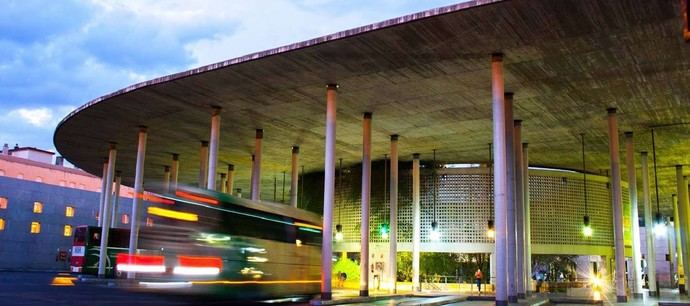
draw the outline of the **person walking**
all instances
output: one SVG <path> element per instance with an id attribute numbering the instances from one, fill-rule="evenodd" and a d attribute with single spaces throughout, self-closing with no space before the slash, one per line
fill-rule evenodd
<path id="1" fill-rule="evenodd" d="M 481 269 L 477 269 L 477 270 L 475 273 L 475 278 L 476 284 L 478 288 L 479 295 L 481 295 L 481 283 L 483 278 L 483 274 L 481 271 Z"/>

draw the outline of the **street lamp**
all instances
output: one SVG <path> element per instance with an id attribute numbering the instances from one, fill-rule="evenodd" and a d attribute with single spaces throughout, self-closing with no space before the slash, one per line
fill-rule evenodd
<path id="1" fill-rule="evenodd" d="M 436 149 L 433 149 L 432 179 L 433 201 L 433 220 L 431 224 L 431 231 L 429 237 L 431 241 L 438 241 L 440 238 L 440 233 L 436 219 L 436 210 L 437 192 L 436 171 L 437 173 L 436 154 Z"/>
<path id="2" fill-rule="evenodd" d="M 493 214 L 493 196 L 490 191 L 491 191 L 491 185 L 493 181 L 493 173 L 492 168 L 493 170 L 492 159 L 492 145 L 493 144 L 489 143 L 489 160 L 488 164 L 489 170 L 489 177 L 490 181 L 487 185 L 488 190 L 487 194 L 489 198 L 490 206 L 490 214 L 489 219 L 487 223 L 487 231 L 486 233 L 488 238 L 493 239 L 495 238 L 495 232 Z"/>

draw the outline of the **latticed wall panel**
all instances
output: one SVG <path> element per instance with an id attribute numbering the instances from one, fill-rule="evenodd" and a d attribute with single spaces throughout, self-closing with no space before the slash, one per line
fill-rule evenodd
<path id="1" fill-rule="evenodd" d="M 552 171 L 530 170 L 530 188 L 532 244 L 553 244 L 607 246 L 613 246 L 612 211 L 608 178 L 588 174 L 587 189 L 588 201 L 587 209 L 595 235 L 590 238 L 583 238 L 581 229 L 585 210 L 582 174 Z M 420 178 L 421 242 L 429 242 L 429 235 L 434 215 L 441 231 L 441 243 L 492 243 L 486 236 L 487 222 L 493 215 L 493 180 L 487 168 L 453 169 L 442 169 L 435 175 L 427 168 L 422 168 Z M 350 169 L 344 173 L 342 185 L 336 183 L 336 207 L 334 213 L 334 226 L 338 223 L 343 224 L 344 242 L 360 242 L 361 192 L 360 169 Z M 376 169 L 372 177 L 370 223 L 370 242 L 388 242 L 380 237 L 379 228 L 382 223 L 389 223 L 389 201 L 384 195 L 384 184 L 383 169 Z M 398 242 L 412 242 L 412 181 L 410 169 L 400 169 L 398 211 Z M 628 191 L 624 183 L 623 194 L 623 204 L 628 204 Z M 438 190 L 434 206 L 434 186 Z M 625 225 L 630 224 L 629 217 Z"/>

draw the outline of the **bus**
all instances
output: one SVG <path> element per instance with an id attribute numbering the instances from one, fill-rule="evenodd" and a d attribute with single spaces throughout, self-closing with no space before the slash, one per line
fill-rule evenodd
<path id="1" fill-rule="evenodd" d="M 100 238 L 102 231 L 101 227 L 81 225 L 75 229 L 72 247 L 72 252 L 70 262 L 70 271 L 74 273 L 96 275 L 98 274 L 98 264 L 100 256 L 100 246 L 101 240 Z M 111 228 L 109 231 L 109 242 L 107 250 L 106 273 L 106 277 L 115 277 L 114 265 L 118 253 L 128 252 L 129 237 L 130 229 Z"/>
<path id="2" fill-rule="evenodd" d="M 174 292 L 209 293 L 240 299 L 314 295 L 320 291 L 321 275 L 321 247 L 322 239 L 321 216 L 283 204 L 247 200 L 223 193 L 188 187 L 179 187 L 174 193 L 150 195 L 148 200 L 152 204 L 145 209 L 144 216 L 154 221 L 152 225 L 140 230 L 136 254 L 121 253 L 117 255 L 116 273 L 133 275 L 140 289 L 169 290 Z"/>

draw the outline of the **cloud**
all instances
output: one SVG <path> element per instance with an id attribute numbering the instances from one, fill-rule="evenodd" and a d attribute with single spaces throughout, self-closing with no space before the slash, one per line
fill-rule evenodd
<path id="1" fill-rule="evenodd" d="M 53 114 L 51 110 L 47 108 L 44 107 L 40 108 L 33 108 L 35 109 L 22 108 L 16 109 L 9 112 L 9 117 L 18 117 L 31 125 L 35 127 L 44 128 L 51 122 L 53 118 Z"/>

